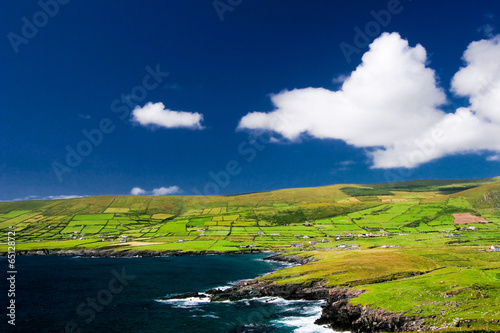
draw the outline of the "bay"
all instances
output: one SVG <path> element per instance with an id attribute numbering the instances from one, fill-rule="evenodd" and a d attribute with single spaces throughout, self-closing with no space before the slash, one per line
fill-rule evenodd
<path id="1" fill-rule="evenodd" d="M 8 325 L 5 316 L 1 324 L 7 332 L 202 332 L 333 332 L 313 323 L 320 314 L 322 302 L 300 301 L 288 301 L 278 298 L 266 298 L 231 302 L 209 303 L 207 299 L 197 298 L 182 300 L 166 300 L 171 296 L 194 291 L 201 292 L 218 287 L 230 286 L 243 279 L 250 279 L 284 267 L 286 264 L 262 260 L 269 254 L 251 255 L 225 255 L 139 258 L 91 258 L 64 256 L 37 256 L 17 257 L 16 294 L 16 326 Z M 7 286 L 5 275 L 1 282 L 2 298 L 2 308 L 7 305 Z M 4 275 L 7 270 L 7 261 L 3 257 L 0 262 Z"/>

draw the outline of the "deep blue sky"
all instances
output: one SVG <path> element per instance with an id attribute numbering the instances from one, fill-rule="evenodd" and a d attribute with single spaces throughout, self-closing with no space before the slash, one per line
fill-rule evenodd
<path id="1" fill-rule="evenodd" d="M 37 34 L 19 45 L 17 54 L 7 36 L 10 31 L 22 36 L 23 16 L 30 21 L 41 8 L 36 1 L 1 1 L 0 87 L 0 201 L 33 196 L 127 194 L 134 186 L 149 190 L 160 187 L 179 186 L 182 194 L 191 195 L 212 181 L 209 173 L 224 170 L 229 160 L 240 162 L 241 172 L 232 177 L 227 186 L 219 186 L 220 193 L 228 194 L 296 187 L 306 187 L 340 183 L 364 183 L 385 182 L 387 170 L 406 179 L 429 178 L 474 178 L 500 175 L 499 161 L 486 161 L 482 154 L 473 154 L 445 157 L 407 171 L 372 169 L 363 149 L 351 147 L 339 140 L 302 139 L 298 142 L 264 143 L 264 149 L 250 162 L 236 149 L 241 142 L 252 140 L 251 133 L 236 130 L 239 120 L 249 112 L 274 110 L 268 95 L 287 89 L 312 87 L 339 88 L 331 79 L 355 70 L 368 46 L 347 62 L 339 46 L 343 42 L 353 44 L 355 26 L 363 28 L 372 19 L 369 12 L 387 8 L 388 1 L 254 1 L 244 0 L 220 20 L 211 0 L 133 1 L 72 1 L 60 6 L 58 13 L 39 29 Z M 486 37 L 479 27 L 486 25 L 500 26 L 500 3 L 496 1 L 402 1 L 403 11 L 393 17 L 383 31 L 397 32 L 413 46 L 419 42 L 426 48 L 431 67 L 435 70 L 452 106 L 467 104 L 449 93 L 450 80 L 463 63 L 461 57 L 470 42 Z M 203 113 L 203 130 L 147 128 L 119 118 L 111 109 L 110 104 L 142 83 L 148 66 L 170 73 L 158 88 L 148 92 L 147 97 L 138 104 L 142 106 L 147 102 L 162 102 L 168 109 Z M 104 135 L 101 143 L 73 169 L 58 180 L 52 162 L 66 163 L 66 145 L 74 148 L 85 138 L 81 131 L 96 129 L 103 118 L 110 118 L 116 130 Z"/>

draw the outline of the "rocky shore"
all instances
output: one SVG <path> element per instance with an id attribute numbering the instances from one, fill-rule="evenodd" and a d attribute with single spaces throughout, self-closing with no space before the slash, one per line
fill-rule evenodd
<path id="1" fill-rule="evenodd" d="M 401 313 L 393 313 L 377 309 L 372 309 L 366 306 L 353 305 L 349 304 L 349 299 L 359 296 L 364 291 L 360 290 L 350 290 L 343 288 L 336 288 L 331 290 L 328 296 L 326 306 L 323 308 L 321 317 L 315 323 L 319 325 L 328 325 L 335 330 L 348 331 L 359 333 L 370 332 L 396 332 L 421 331 L 427 329 L 424 324 L 424 318 L 411 317 L 405 316 Z"/>
<path id="2" fill-rule="evenodd" d="M 290 284 L 280 284 L 260 279 L 242 281 L 228 289 L 211 289 L 204 294 L 190 293 L 171 298 L 204 297 L 210 297 L 211 302 L 226 301 L 236 301 L 247 299 L 265 297 L 278 297 L 288 300 L 326 300 L 326 304 L 323 309 L 320 317 L 315 324 L 327 326 L 337 331 L 349 331 L 358 333 L 385 332 L 401 332 L 425 330 L 424 318 L 409 317 L 399 313 L 393 313 L 378 309 L 372 309 L 368 306 L 350 305 L 349 300 L 358 296 L 365 291 L 361 290 L 351 290 L 347 288 L 333 288 L 325 286 L 323 281 L 316 281 L 307 286 Z M 275 254 L 265 259 L 296 264 L 305 264 L 315 260 L 311 258 L 304 258 L 299 256 Z"/>
<path id="3" fill-rule="evenodd" d="M 333 288 L 325 286 L 323 281 L 314 281 L 308 285 L 278 284 L 271 281 L 259 279 L 242 281 L 228 289 L 211 289 L 204 294 L 196 292 L 192 292 L 176 296 L 171 298 L 179 299 L 195 297 L 200 298 L 210 297 L 210 301 L 214 302 L 221 301 L 235 301 L 263 297 L 278 297 L 288 300 L 326 300 L 326 304 L 323 309 L 320 318 L 315 322 L 319 325 L 328 326 L 337 331 L 366 332 L 394 332 L 417 331 L 425 330 L 424 318 L 409 317 L 399 313 L 392 313 L 378 309 L 372 309 L 367 306 L 351 305 L 349 300 L 360 295 L 364 290 L 350 290 L 346 288 Z M 189 252 L 173 251 L 163 252 L 144 250 L 95 250 L 83 249 L 81 250 L 51 250 L 17 251 L 15 255 L 66 255 L 88 257 L 154 257 L 171 256 L 220 255 L 262 253 L 258 251 L 210 252 Z M 272 254 L 264 260 L 284 262 L 296 265 L 303 265 L 315 261 L 315 258 L 294 255 Z M 0 253 L 2 257 L 8 253 Z"/>

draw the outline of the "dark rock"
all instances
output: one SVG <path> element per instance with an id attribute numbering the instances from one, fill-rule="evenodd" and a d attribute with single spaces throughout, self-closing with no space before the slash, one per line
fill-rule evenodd
<path id="1" fill-rule="evenodd" d="M 206 298 L 210 297 L 204 294 L 201 294 L 197 292 L 189 292 L 187 293 L 167 298 L 168 299 L 179 299 L 196 298 Z"/>
<path id="2" fill-rule="evenodd" d="M 318 300 L 325 299 L 328 297 L 330 289 L 322 286 L 315 286 L 305 287 L 301 285 L 285 284 L 287 285 L 278 285 L 274 283 L 265 282 L 257 280 L 253 280 L 249 281 L 243 281 L 228 289 L 224 290 L 217 289 L 207 291 L 207 294 L 211 294 L 211 301 L 226 301 L 224 300 L 234 301 L 258 297 L 281 297 L 288 300 L 297 300 L 301 299 L 306 300 Z"/>
<path id="3" fill-rule="evenodd" d="M 409 317 L 399 313 L 393 313 L 380 309 L 372 309 L 366 306 L 353 305 L 349 304 L 349 299 L 357 296 L 363 291 L 350 291 L 346 289 L 337 289 L 327 298 L 327 303 L 322 312 L 322 315 L 315 323 L 319 325 L 323 325 L 327 324 L 335 330 L 349 330 L 356 333 L 389 332 L 395 332 L 416 331 L 425 329 L 423 322 L 423 318 Z"/>
<path id="4" fill-rule="evenodd" d="M 267 260 L 274 261 L 291 263 L 292 264 L 301 265 L 316 261 L 318 260 L 312 257 L 304 257 L 296 255 L 285 255 L 281 254 L 277 253 L 279 254 L 274 254 L 264 259 Z"/>

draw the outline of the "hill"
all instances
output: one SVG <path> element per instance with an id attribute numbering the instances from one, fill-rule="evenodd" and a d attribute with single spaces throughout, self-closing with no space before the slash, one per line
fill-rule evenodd
<path id="1" fill-rule="evenodd" d="M 95 253 L 140 253 L 133 251 L 180 252 L 200 253 L 221 252 L 277 251 L 315 259 L 315 261 L 301 266 L 284 269 L 262 278 L 265 283 L 308 286 L 321 285 L 330 288 L 344 288 L 360 291 L 348 302 L 353 306 L 364 306 L 423 319 L 427 328 L 433 330 L 440 328 L 449 331 L 500 331 L 500 252 L 487 252 L 488 248 L 500 242 L 500 178 L 438 182 L 428 180 L 368 185 L 336 185 L 313 188 L 289 189 L 240 195 L 207 197 L 185 196 L 156 197 L 113 195 L 49 201 L 0 202 L 0 240 L 4 253 L 8 251 L 8 232 L 15 233 L 17 253 L 56 250 L 91 251 Z M 468 224 L 455 224 L 458 220 Z"/>
<path id="2" fill-rule="evenodd" d="M 6 229 L 16 231 L 18 249 L 111 248 L 117 250 L 139 246 L 143 249 L 167 250 L 226 251 L 245 249 L 247 245 L 262 250 L 276 249 L 292 244 L 307 245 L 312 241 L 347 234 L 369 233 L 383 229 L 389 233 L 407 233 L 412 237 L 429 237 L 444 230 L 454 231 L 452 214 L 468 212 L 478 215 L 485 215 L 493 221 L 497 219 L 495 210 L 499 203 L 500 193 L 500 183 L 497 178 L 486 179 L 447 181 L 426 180 L 368 185 L 336 185 L 311 188 L 288 189 L 239 195 L 202 197 L 198 196 L 168 196 L 160 197 L 112 195 L 49 201 L 0 202 L 0 228 L 3 232 L 0 241 L 6 242 Z M 474 239 L 475 244 L 480 244 L 481 237 Z M 121 242 L 122 236 L 126 236 L 128 242 Z"/>

